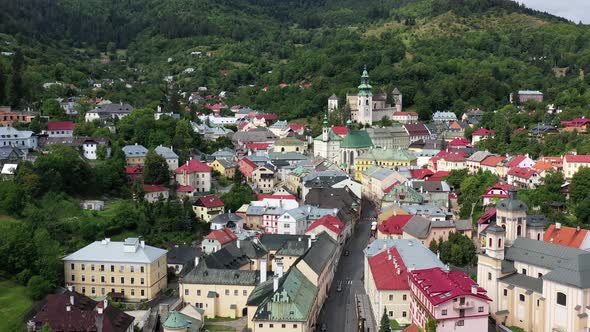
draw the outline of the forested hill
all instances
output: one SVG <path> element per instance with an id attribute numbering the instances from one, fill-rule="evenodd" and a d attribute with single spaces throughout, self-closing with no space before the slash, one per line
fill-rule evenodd
<path id="1" fill-rule="evenodd" d="M 418 111 L 424 119 L 436 110 L 452 110 L 460 112 L 469 107 L 492 109 L 505 105 L 510 92 L 520 88 L 543 90 L 550 99 L 569 107 L 588 107 L 590 103 L 585 72 L 590 71 L 590 29 L 559 18 L 524 8 L 508 0 L 169 0 L 21 0 L 0 2 L 0 50 L 12 52 L 20 48 L 25 56 L 26 105 L 39 105 L 39 101 L 53 96 L 38 88 L 44 82 L 56 80 L 74 84 L 83 89 L 89 86 L 88 79 L 119 79 L 133 84 L 133 89 L 122 89 L 119 85 L 95 93 L 113 100 L 124 100 L 140 107 L 151 105 L 165 98 L 162 78 L 173 74 L 178 90 L 193 91 L 199 86 L 207 86 L 214 91 L 228 90 L 231 102 L 278 113 L 287 118 L 316 117 L 324 111 L 327 97 L 333 93 L 342 96 L 358 85 L 359 74 L 364 64 L 368 67 L 375 90 L 390 91 L 395 85 L 404 93 L 404 106 Z M 3 56 L 0 60 L 0 80 L 10 78 L 11 58 Z M 198 59 L 189 55 L 194 51 L 212 51 L 213 57 Z M 289 88 L 279 89 L 278 83 L 287 83 Z M 182 74 L 186 68 L 194 68 L 194 72 Z M 304 84 L 311 84 L 311 88 L 299 88 Z"/>

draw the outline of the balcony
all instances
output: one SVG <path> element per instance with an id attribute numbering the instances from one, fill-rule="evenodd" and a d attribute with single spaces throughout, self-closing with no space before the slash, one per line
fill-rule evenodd
<path id="1" fill-rule="evenodd" d="M 455 301 L 457 302 L 453 302 L 453 307 L 455 310 L 468 309 L 473 308 L 474 304 L 473 301 Z"/>

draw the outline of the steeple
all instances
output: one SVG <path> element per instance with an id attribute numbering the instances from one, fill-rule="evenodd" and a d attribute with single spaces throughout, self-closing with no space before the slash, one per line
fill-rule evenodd
<path id="1" fill-rule="evenodd" d="M 327 142 L 329 139 L 329 129 L 330 131 L 329 125 L 327 113 L 324 116 L 322 132 L 322 140 L 323 142 Z"/>
<path id="2" fill-rule="evenodd" d="M 359 91 L 359 96 L 372 96 L 372 87 L 369 83 L 369 77 L 367 69 L 365 64 L 365 66 L 361 77 L 361 83 L 358 87 Z"/>
<path id="3" fill-rule="evenodd" d="M 359 91 L 358 96 L 358 108 L 357 115 L 356 119 L 358 123 L 363 124 L 367 124 L 372 125 L 373 108 L 372 93 L 372 88 L 369 82 L 369 76 L 365 65 L 365 67 L 361 77 L 361 83 L 358 87 Z"/>

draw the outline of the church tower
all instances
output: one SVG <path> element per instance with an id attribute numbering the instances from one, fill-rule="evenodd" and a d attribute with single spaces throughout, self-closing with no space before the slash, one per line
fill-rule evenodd
<path id="1" fill-rule="evenodd" d="M 393 91 L 392 93 L 393 105 L 395 109 L 396 112 L 401 112 L 402 110 L 402 95 L 396 86 Z"/>
<path id="2" fill-rule="evenodd" d="M 334 93 L 328 100 L 328 112 L 330 113 L 338 109 L 338 98 Z"/>
<path id="3" fill-rule="evenodd" d="M 372 125 L 372 113 L 373 109 L 372 92 L 372 88 L 369 82 L 369 76 L 365 65 L 365 67 L 361 77 L 361 83 L 358 87 L 359 90 L 358 95 L 358 114 L 357 119 L 360 124 L 367 124 Z"/>
<path id="4" fill-rule="evenodd" d="M 495 313 L 498 309 L 498 298 L 499 294 L 498 283 L 498 278 L 505 276 L 502 272 L 502 263 L 504 259 L 505 241 L 505 229 L 492 223 L 485 231 L 484 243 L 482 243 L 482 249 L 486 250 L 478 255 L 477 279 L 480 286 L 488 290 L 487 295 L 493 300 L 490 304 L 490 313 Z"/>
<path id="5" fill-rule="evenodd" d="M 325 114 L 323 122 L 322 135 L 322 141 L 324 142 L 328 142 L 329 138 L 329 129 L 330 131 L 329 124 L 327 114 Z"/>
<path id="6" fill-rule="evenodd" d="M 506 230 L 506 246 L 510 246 L 517 237 L 527 237 L 527 212 L 528 208 L 525 203 L 517 199 L 517 190 L 509 190 L 509 197 L 499 202 L 496 206 L 496 224 Z"/>

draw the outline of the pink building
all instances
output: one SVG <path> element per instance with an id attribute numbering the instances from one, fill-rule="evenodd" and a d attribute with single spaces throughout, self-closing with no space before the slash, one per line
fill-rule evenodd
<path id="1" fill-rule="evenodd" d="M 499 182 L 492 186 L 487 188 L 485 193 L 483 195 L 483 205 L 486 206 L 491 205 L 497 203 L 495 202 L 508 197 L 508 191 L 516 188 L 512 185 L 505 183 Z"/>
<path id="2" fill-rule="evenodd" d="M 430 318 L 438 322 L 436 332 L 459 331 L 487 331 L 490 299 L 486 294 L 486 290 L 480 287 L 463 272 L 457 271 L 446 271 L 438 267 L 429 269 L 417 270 L 409 272 L 409 280 L 411 292 L 410 315 L 413 323 L 424 329 Z"/>

